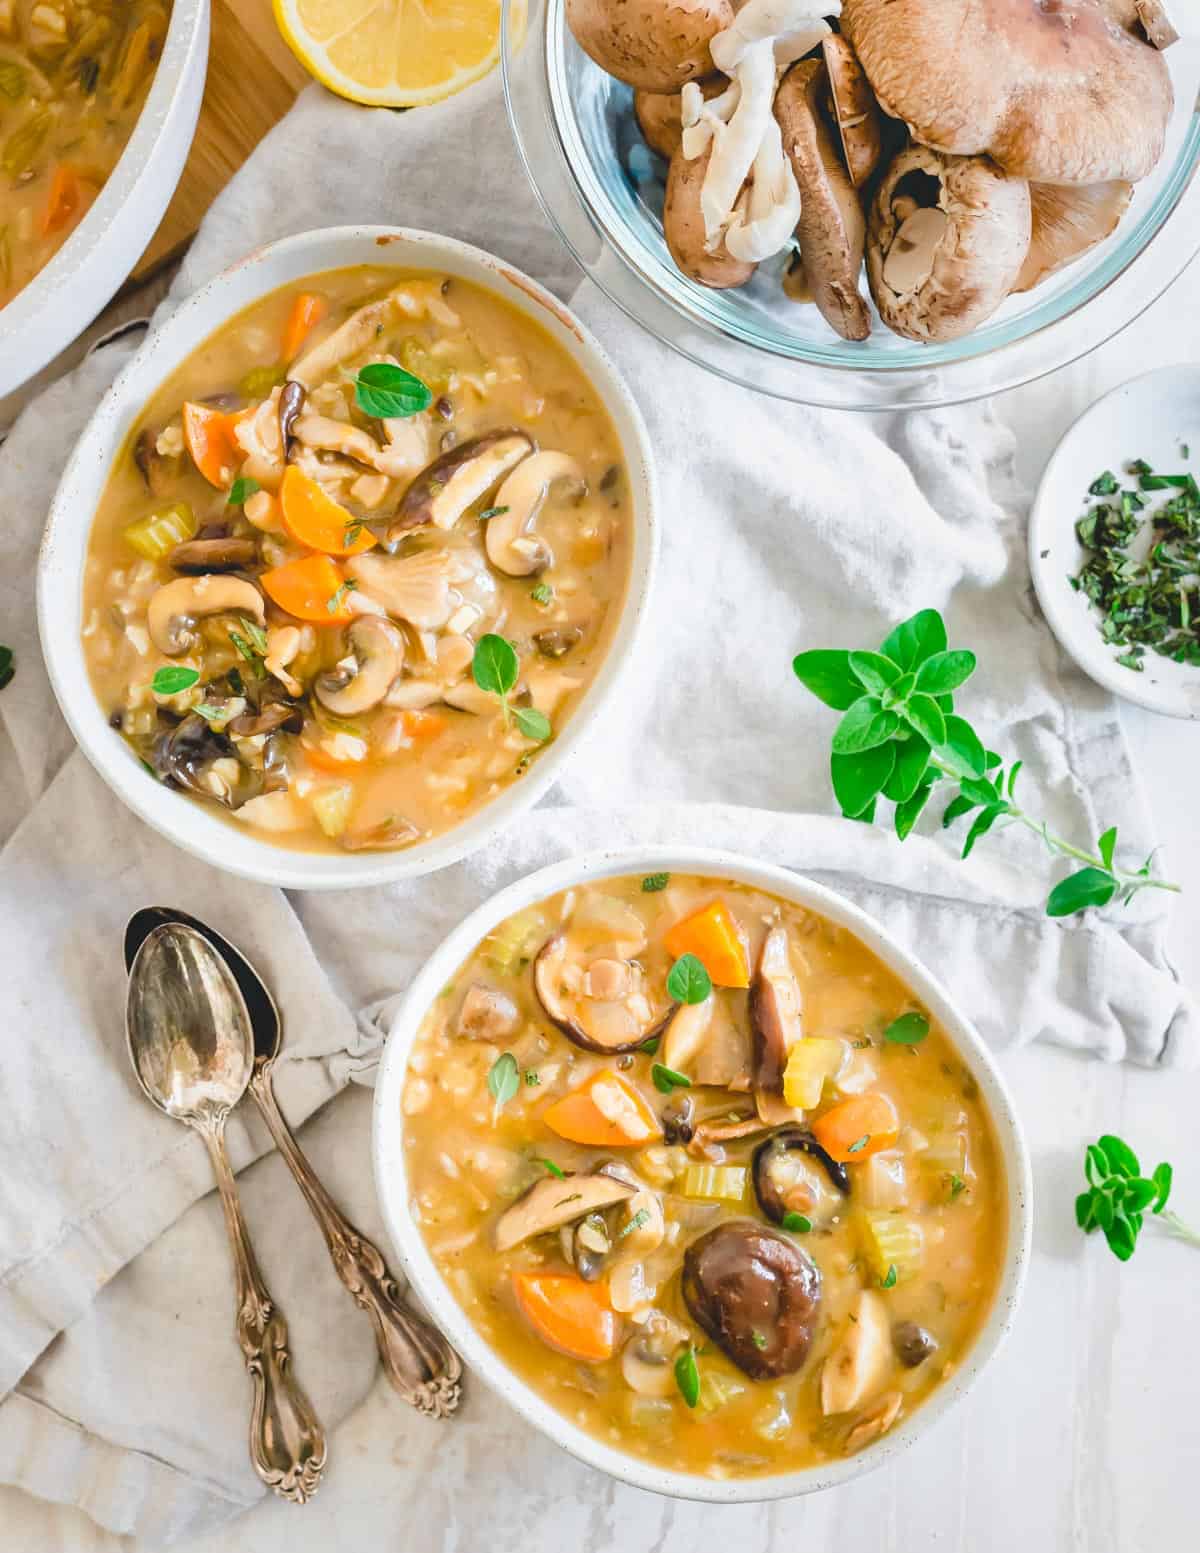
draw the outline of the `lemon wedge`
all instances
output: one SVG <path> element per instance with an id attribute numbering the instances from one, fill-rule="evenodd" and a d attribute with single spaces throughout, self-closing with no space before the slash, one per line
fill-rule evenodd
<path id="1" fill-rule="evenodd" d="M 499 60 L 501 0 L 273 0 L 275 18 L 284 39 L 308 71 L 327 88 L 346 98 L 371 106 L 412 107 L 439 101 L 486 75 Z"/>

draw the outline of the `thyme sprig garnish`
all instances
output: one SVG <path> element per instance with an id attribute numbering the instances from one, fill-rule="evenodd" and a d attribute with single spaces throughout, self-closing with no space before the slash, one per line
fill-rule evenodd
<path id="1" fill-rule="evenodd" d="M 1090 852 L 1060 837 L 1016 801 L 1015 792 L 1022 761 L 1005 767 L 1001 755 L 986 749 L 974 728 L 955 710 L 954 695 L 976 670 L 976 657 L 970 650 L 949 650 L 944 620 L 936 610 L 926 609 L 897 625 L 876 651 L 813 650 L 799 654 L 792 664 L 797 677 L 820 701 L 844 714 L 833 734 L 830 769 L 833 790 L 845 817 L 873 822 L 880 798 L 894 803 L 893 825 L 900 841 L 908 837 L 939 783 L 958 787 L 942 815 L 943 828 L 973 814 L 960 855 L 968 858 L 978 840 L 994 827 L 1017 825 L 1036 833 L 1050 852 L 1085 865 L 1054 886 L 1047 899 L 1046 914 L 1061 918 L 1118 899 L 1125 905 L 1143 888 L 1179 891 L 1179 886 L 1153 875 L 1153 854 L 1136 870 L 1117 865 L 1117 827 L 1106 829 Z"/>

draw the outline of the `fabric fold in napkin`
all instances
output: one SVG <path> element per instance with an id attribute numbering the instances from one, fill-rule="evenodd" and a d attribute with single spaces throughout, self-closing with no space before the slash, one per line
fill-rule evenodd
<path id="1" fill-rule="evenodd" d="M 230 1262 L 201 1142 L 148 1107 L 129 1072 L 123 1030 L 122 925 L 136 906 L 175 903 L 211 922 L 261 966 L 284 1010 L 286 1055 L 277 1075 L 281 1100 L 328 1185 L 367 1232 L 382 1236 L 369 1171 L 369 1095 L 344 1086 L 369 1074 L 392 998 L 450 927 L 501 883 L 592 847 L 660 842 L 730 847 L 813 874 L 875 914 L 952 988 L 996 1049 L 1044 1038 L 1108 1058 L 1167 1065 L 1195 1058 L 1197 1015 L 1164 956 L 1167 898 L 1146 893 L 1129 911 L 1052 924 L 1042 909 L 1056 867 L 1027 832 L 992 832 L 964 865 L 932 813 L 903 848 L 882 829 L 832 819 L 827 758 L 834 717 L 794 681 L 790 658 L 808 646 L 874 646 L 897 619 L 927 605 L 944 610 L 953 644 L 974 649 L 981 668 L 959 699 L 992 747 L 1024 762 L 1023 799 L 1061 833 L 1085 842 L 1113 823 L 1139 861 L 1153 843 L 1114 703 L 1067 664 L 1034 609 L 1024 558 L 1023 498 L 1011 485 L 1011 438 L 986 407 L 860 419 L 766 401 L 704 373 L 648 338 L 577 273 L 539 211 L 510 139 L 497 80 L 415 114 L 367 113 L 311 88 L 213 206 L 165 308 L 255 245 L 311 226 L 372 221 L 426 227 L 493 249 L 569 298 L 624 371 L 646 416 L 659 465 L 663 545 L 656 603 L 631 676 L 546 803 L 468 863 L 388 890 L 291 897 L 217 873 L 137 822 L 72 748 L 37 651 L 32 585 L 42 522 L 73 440 L 133 346 L 111 344 L 31 405 L 0 452 L 0 621 L 18 672 L 0 698 L 2 973 L 9 996 L 0 1096 L 0 1481 L 86 1509 L 99 1524 L 157 1549 L 228 1517 L 262 1496 L 244 1451 L 250 1391 L 234 1341 Z M 332 1435 L 329 1472 L 337 1471 L 337 1424 L 364 1395 L 376 1370 L 370 1327 L 338 1284 L 315 1226 L 255 1115 L 245 1110 L 231 1121 L 230 1143 L 267 1281 L 290 1322 L 295 1366 Z"/>

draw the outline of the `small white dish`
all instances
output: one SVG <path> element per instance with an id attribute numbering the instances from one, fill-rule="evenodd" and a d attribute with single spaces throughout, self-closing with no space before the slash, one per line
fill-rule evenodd
<path id="1" fill-rule="evenodd" d="M 174 0 L 165 44 L 147 100 L 121 156 L 98 198 L 57 254 L 0 312 L 0 400 L 29 380 L 73 340 L 96 317 L 127 278 L 153 236 L 179 183 L 196 128 L 206 80 L 210 29 L 210 0 Z"/>
<path id="2" fill-rule="evenodd" d="M 719 849 L 656 847 L 596 852 L 555 863 L 511 884 L 476 909 L 445 938 L 410 984 L 393 1019 L 380 1063 L 373 1112 L 372 1158 L 378 1195 L 391 1240 L 424 1306 L 476 1376 L 546 1436 L 580 1460 L 629 1485 L 673 1497 L 727 1504 L 786 1498 L 839 1486 L 896 1459 L 972 1388 L 1011 1329 L 1025 1279 L 1031 1246 L 1032 1188 L 1028 1148 L 1008 1090 L 992 1056 L 972 1024 L 936 979 L 874 920 L 839 895 L 792 871 Z M 819 913 L 855 934 L 914 993 L 948 1034 L 978 1084 L 994 1124 L 1007 1184 L 1007 1240 L 994 1304 L 972 1346 L 952 1374 L 909 1418 L 852 1457 L 793 1472 L 743 1479 L 711 1478 L 672 1470 L 618 1450 L 578 1427 L 508 1368 L 470 1320 L 440 1273 L 410 1213 L 402 1094 L 409 1056 L 426 1012 L 477 944 L 503 920 L 572 886 L 601 879 L 660 871 L 718 877 L 764 890 Z"/>
<path id="3" fill-rule="evenodd" d="M 1153 711 L 1178 718 L 1200 719 L 1200 667 L 1178 664 L 1147 649 L 1140 672 L 1116 662 L 1120 649 L 1105 642 L 1100 633 L 1100 615 L 1070 583 L 1086 556 L 1074 527 L 1093 501 L 1088 488 L 1106 469 L 1131 486 L 1126 465 L 1142 458 L 1159 474 L 1190 472 L 1200 477 L 1200 365 L 1181 364 L 1159 369 L 1119 386 L 1092 406 L 1068 431 L 1046 468 L 1032 510 L 1029 528 L 1030 568 L 1039 603 L 1058 641 L 1086 674 L 1118 696 Z"/>
<path id="4" fill-rule="evenodd" d="M 406 228 L 336 227 L 299 234 L 258 250 L 204 285 L 151 334 L 112 385 L 77 444 L 52 503 L 39 559 L 37 589 L 39 629 L 49 676 L 62 712 L 85 755 L 120 799 L 164 837 L 211 864 L 240 876 L 293 889 L 358 888 L 426 874 L 476 851 L 542 797 L 614 695 L 648 608 L 658 545 L 652 457 L 644 421 L 626 385 L 601 347 L 572 314 L 538 283 L 492 255 L 452 239 Z M 146 403 L 163 382 L 219 328 L 261 298 L 305 276 L 359 265 L 437 271 L 477 283 L 541 326 L 573 360 L 595 388 L 616 429 L 628 476 L 633 530 L 628 585 L 606 656 L 564 729 L 521 779 L 448 832 L 395 852 L 325 854 L 282 847 L 236 825 L 150 775 L 111 728 L 90 682 L 82 646 L 82 590 L 91 522 L 113 466 Z"/>

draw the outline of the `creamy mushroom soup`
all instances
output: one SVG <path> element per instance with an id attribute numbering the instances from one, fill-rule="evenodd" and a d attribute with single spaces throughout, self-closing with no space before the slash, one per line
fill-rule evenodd
<path id="1" fill-rule="evenodd" d="M 84 588 L 84 647 L 93 685 L 116 730 L 158 778 L 281 844 L 317 850 L 402 847 L 446 830 L 521 776 L 568 720 L 603 659 L 624 596 L 631 548 L 631 498 L 616 432 L 596 392 L 568 354 L 536 323 L 477 285 L 439 275 L 361 268 L 317 275 L 268 297 L 215 333 L 153 398 L 118 459 L 93 525 Z"/>
<path id="2" fill-rule="evenodd" d="M 403 1095 L 405 1159 L 413 1214 L 438 1269 L 485 1341 L 544 1399 L 598 1439 L 670 1468 L 719 1478 L 778 1473 L 850 1456 L 895 1427 L 962 1363 L 991 1307 L 1007 1242 L 1005 1181 L 996 1139 L 970 1068 L 906 987 L 848 931 L 801 907 L 727 880 L 658 875 L 584 884 L 505 921 L 478 946 L 426 1016 L 410 1056 Z"/>
<path id="3" fill-rule="evenodd" d="M 0 0 L 0 308 L 7 304 L 57 252 L 93 204 L 119 159 L 144 104 L 167 33 L 171 5 L 161 0 Z"/>

